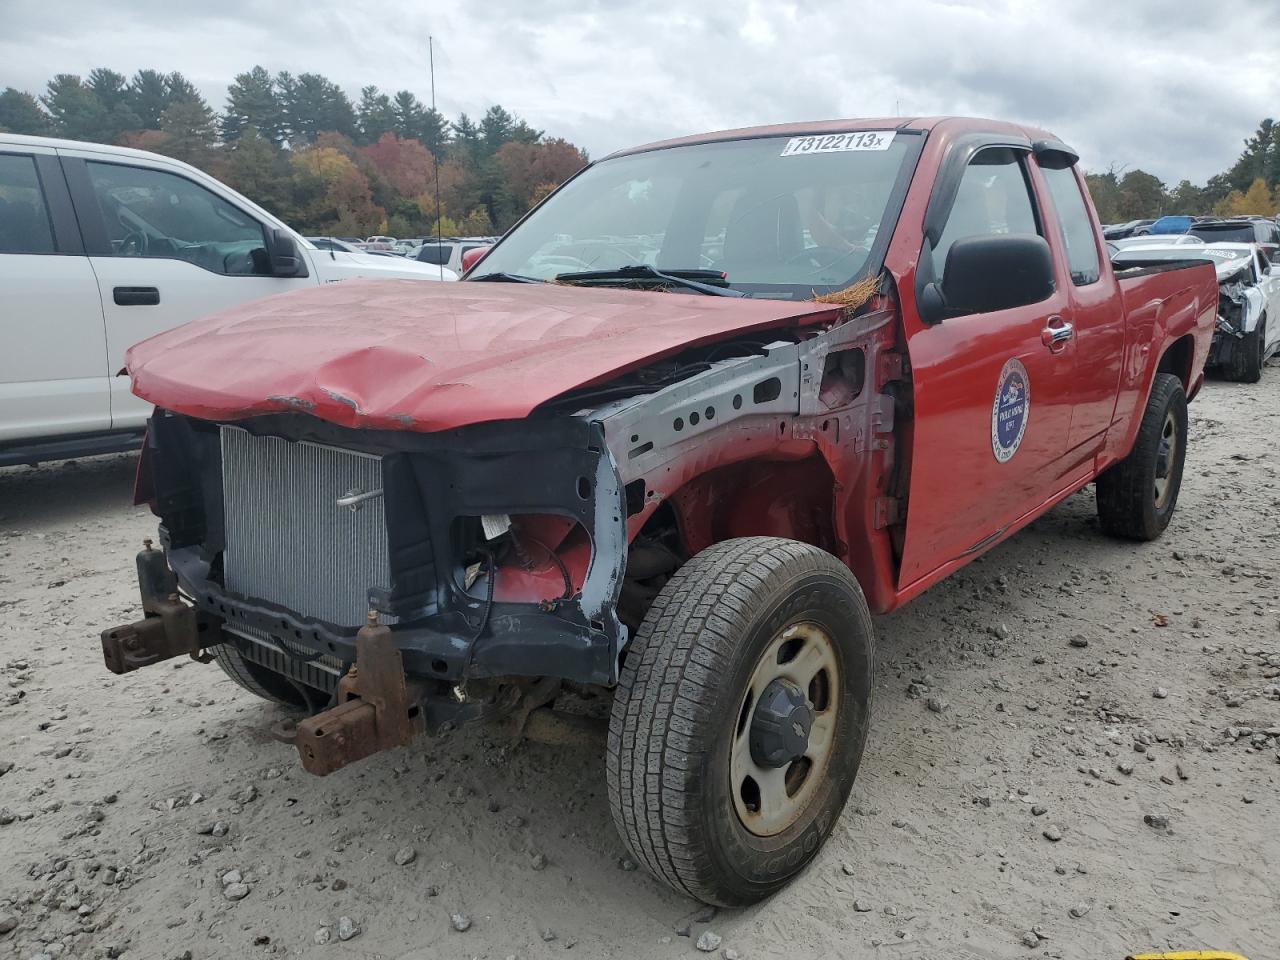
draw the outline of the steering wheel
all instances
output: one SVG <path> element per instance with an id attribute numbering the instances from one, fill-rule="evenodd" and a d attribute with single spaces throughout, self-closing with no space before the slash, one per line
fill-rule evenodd
<path id="1" fill-rule="evenodd" d="M 577 257 L 565 254 L 555 254 L 545 258 L 540 265 L 545 266 L 553 266 L 557 273 L 586 271 L 591 269 L 591 264 Z"/>
<path id="2" fill-rule="evenodd" d="M 118 250 L 118 254 L 124 256 L 133 256 L 142 257 L 147 255 L 149 247 L 148 236 L 144 233 L 137 230 L 128 231 L 121 241 Z"/>

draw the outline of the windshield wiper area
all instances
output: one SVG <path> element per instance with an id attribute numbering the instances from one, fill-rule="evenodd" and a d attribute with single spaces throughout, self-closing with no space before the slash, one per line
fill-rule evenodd
<path id="1" fill-rule="evenodd" d="M 543 283 L 545 281 L 530 277 L 504 272 L 493 272 L 478 277 L 470 278 L 468 282 L 503 282 L 526 283 Z"/>
<path id="2" fill-rule="evenodd" d="M 659 270 L 647 264 L 633 264 L 610 270 L 559 273 L 555 279 L 562 282 L 589 284 L 606 284 L 610 282 L 633 280 L 654 280 L 713 296 L 746 297 L 746 293 L 729 288 L 724 274 L 718 271 L 701 269 L 685 269 Z"/>

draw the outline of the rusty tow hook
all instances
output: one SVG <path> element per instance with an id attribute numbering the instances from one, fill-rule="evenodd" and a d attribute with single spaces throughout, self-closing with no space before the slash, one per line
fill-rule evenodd
<path id="1" fill-rule="evenodd" d="M 294 738 L 304 769 L 321 777 L 382 750 L 409 744 L 425 725 L 418 702 L 421 692 L 418 685 L 407 683 L 401 655 L 390 628 L 378 622 L 376 611 L 370 610 L 367 624 L 358 631 L 356 639 L 356 662 L 338 683 L 336 706 L 299 722 Z"/>
<path id="2" fill-rule="evenodd" d="M 221 642 L 220 621 L 182 600 L 179 594 L 176 578 L 169 568 L 163 551 L 154 547 L 148 538 L 136 558 L 137 575 L 144 616 L 142 620 L 108 629 L 100 633 L 105 664 L 113 673 L 124 674 L 185 653 L 202 660 L 201 651 L 207 646 Z"/>

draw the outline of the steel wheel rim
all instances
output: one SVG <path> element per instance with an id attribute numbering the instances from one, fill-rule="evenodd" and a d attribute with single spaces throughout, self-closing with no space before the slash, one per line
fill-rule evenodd
<path id="1" fill-rule="evenodd" d="M 1172 410 L 1166 414 L 1157 453 L 1154 486 L 1154 497 L 1156 506 L 1161 509 L 1167 500 L 1178 449 L 1178 441 L 1177 420 Z"/>
<path id="2" fill-rule="evenodd" d="M 775 836 L 793 825 L 807 809 L 824 778 L 832 756 L 838 727 L 839 677 L 834 641 L 824 628 L 808 621 L 790 625 L 775 636 L 758 660 L 737 711 L 730 756 L 730 790 L 739 822 L 752 834 L 763 837 Z M 750 745 L 753 716 L 761 694 L 773 681 L 780 679 L 794 684 L 802 690 L 813 717 L 804 754 L 783 767 L 765 767 L 756 761 Z"/>

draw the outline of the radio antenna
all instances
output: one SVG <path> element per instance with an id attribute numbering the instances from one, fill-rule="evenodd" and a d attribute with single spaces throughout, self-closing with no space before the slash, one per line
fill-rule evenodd
<path id="1" fill-rule="evenodd" d="M 443 250 L 442 235 L 439 169 L 442 158 L 433 155 L 434 182 L 435 188 L 437 247 L 436 256 L 439 261 Z M 433 37 L 429 35 L 429 54 L 431 97 L 431 107 L 433 115 L 433 122 L 437 121 L 439 116 L 436 109 L 436 102 L 434 73 Z M 440 280 L 443 280 L 443 262 L 438 262 Z M 437 143 L 437 149 L 441 149 L 441 144 Z"/>

